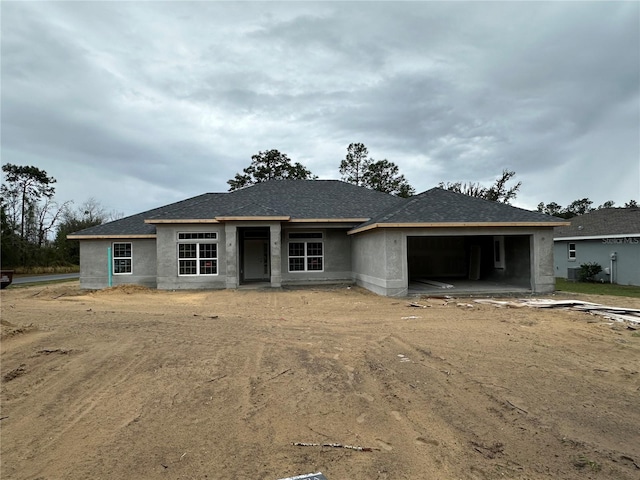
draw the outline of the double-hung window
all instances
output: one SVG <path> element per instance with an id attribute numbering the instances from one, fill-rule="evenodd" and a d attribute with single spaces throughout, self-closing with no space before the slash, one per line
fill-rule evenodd
<path id="1" fill-rule="evenodd" d="M 576 243 L 568 243 L 568 257 L 569 261 L 575 261 L 576 259 Z"/>
<path id="2" fill-rule="evenodd" d="M 288 258 L 289 272 L 323 271 L 324 265 L 324 253 L 323 236 L 321 232 L 315 232 L 305 233 L 293 232 L 289 233 L 288 250 Z"/>
<path id="3" fill-rule="evenodd" d="M 186 232 L 178 234 L 178 271 L 179 275 L 217 275 L 217 244 L 215 241 L 218 235 L 214 232 Z"/>
<path id="4" fill-rule="evenodd" d="M 132 244 L 129 242 L 121 242 L 117 243 L 113 243 L 113 274 L 132 274 Z"/>

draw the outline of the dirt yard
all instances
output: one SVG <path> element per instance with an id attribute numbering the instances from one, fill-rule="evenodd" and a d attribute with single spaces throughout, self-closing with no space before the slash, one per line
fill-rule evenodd
<path id="1" fill-rule="evenodd" d="M 473 303 L 472 299 L 420 299 L 428 308 L 409 307 L 409 299 L 384 298 L 357 288 L 237 291 L 161 292 L 133 286 L 86 293 L 75 282 L 45 287 L 10 288 L 2 291 L 1 479 L 188 479 L 271 480 L 320 471 L 330 480 L 419 479 L 640 479 L 640 335 L 623 324 L 575 311 L 501 308 Z M 639 299 L 600 297 L 591 300 L 610 305 L 640 308 Z"/>

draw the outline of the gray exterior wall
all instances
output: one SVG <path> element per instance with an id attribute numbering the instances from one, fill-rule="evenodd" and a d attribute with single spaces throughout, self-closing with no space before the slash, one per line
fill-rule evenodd
<path id="1" fill-rule="evenodd" d="M 553 228 L 539 229 L 535 231 L 531 238 L 531 243 L 532 289 L 533 293 L 552 293 L 555 289 L 554 261 Z"/>
<path id="2" fill-rule="evenodd" d="M 393 296 L 400 295 L 406 295 L 408 288 L 406 232 L 399 229 L 384 229 L 380 228 L 352 236 L 352 257 L 353 273 L 356 284 L 381 295 Z"/>
<path id="3" fill-rule="evenodd" d="M 281 267 L 283 285 L 292 285 L 353 282 L 352 269 L 351 237 L 347 235 L 347 229 L 325 228 L 318 228 L 318 226 L 307 226 L 301 225 L 295 228 L 283 228 L 282 233 L 282 244 Z M 324 263 L 322 272 L 289 272 L 288 257 L 288 247 L 289 239 L 287 235 L 291 232 L 319 232 L 323 234 Z"/>
<path id="4" fill-rule="evenodd" d="M 557 240 L 554 245 L 555 253 L 555 276 L 559 278 L 568 278 L 568 268 L 579 268 L 581 264 L 593 262 L 598 263 L 604 271 L 597 278 L 607 283 L 611 281 L 611 272 L 613 272 L 613 283 L 624 285 L 633 285 L 640 286 L 640 235 L 620 238 L 579 240 Z M 576 247 L 576 256 L 574 260 L 569 259 L 569 243 L 574 243 Z M 613 271 L 610 257 L 615 251 L 616 259 L 613 263 Z"/>
<path id="5" fill-rule="evenodd" d="M 552 228 L 525 229 L 433 228 L 379 228 L 349 236 L 346 229 L 328 225 L 299 225 L 282 229 L 280 222 L 229 222 L 222 224 L 158 225 L 156 239 L 119 239 L 118 242 L 132 242 L 132 274 L 113 275 L 113 285 L 138 284 L 161 289 L 210 289 L 235 288 L 239 285 L 238 266 L 238 227 L 268 227 L 270 232 L 271 286 L 353 282 L 376 293 L 389 296 L 406 295 L 409 281 L 407 236 L 482 236 L 505 235 L 505 253 L 509 261 L 510 270 L 506 274 L 515 278 L 530 278 L 529 286 L 535 293 L 547 293 L 555 290 L 555 275 L 561 268 L 558 264 L 554 272 L 554 250 Z M 178 276 L 177 244 L 179 232 L 215 232 L 217 236 L 217 275 Z M 324 268 L 322 272 L 288 272 L 288 232 L 305 232 L 319 231 L 323 233 Z M 103 288 L 108 286 L 107 249 L 114 243 L 110 240 L 81 240 L 81 287 L 86 288 Z M 631 270 L 638 274 L 640 262 L 640 247 L 632 245 L 628 253 L 619 246 L 619 278 L 631 284 L 627 278 Z"/>
<path id="6" fill-rule="evenodd" d="M 407 294 L 409 284 L 407 258 L 407 236 L 438 236 L 442 237 L 475 236 L 505 236 L 505 253 L 512 261 L 513 266 L 509 275 L 515 277 L 524 273 L 529 276 L 528 286 L 536 293 L 549 293 L 555 289 L 555 280 L 553 266 L 553 228 L 485 228 L 431 228 L 425 229 L 379 228 L 353 235 L 352 244 L 352 260 L 354 279 L 358 285 L 382 295 L 393 296 Z M 518 237 L 506 238 L 514 235 Z"/>
<path id="7" fill-rule="evenodd" d="M 226 287 L 226 269 L 225 226 L 221 224 L 191 224 L 171 225 L 158 224 L 156 228 L 157 254 L 157 289 L 221 289 Z M 214 232 L 218 235 L 216 240 L 201 240 L 204 241 L 217 243 L 217 275 L 186 276 L 178 274 L 178 232 Z M 186 243 L 191 240 L 181 240 Z"/>
<path id="8" fill-rule="evenodd" d="M 80 288 L 95 289 L 108 288 L 108 274 L 109 270 L 108 249 L 113 243 L 130 242 L 132 246 L 132 274 L 113 274 L 112 279 L 112 285 L 134 284 L 146 286 L 155 289 L 157 285 L 156 278 L 156 239 L 119 239 L 114 241 L 110 240 L 80 240 Z"/>

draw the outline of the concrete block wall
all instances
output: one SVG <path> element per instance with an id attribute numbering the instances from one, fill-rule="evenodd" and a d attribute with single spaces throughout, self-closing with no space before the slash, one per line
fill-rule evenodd
<path id="1" fill-rule="evenodd" d="M 352 239 L 352 260 L 354 281 L 358 285 L 380 295 L 391 296 L 399 296 L 406 295 L 408 287 L 407 256 L 406 237 L 400 229 L 376 229 L 360 234 L 354 235 Z"/>
<path id="2" fill-rule="evenodd" d="M 153 288 L 157 288 L 156 275 L 157 271 L 156 254 L 156 239 L 119 239 L 117 240 L 81 240 L 80 245 L 80 288 L 95 289 L 107 288 L 110 268 L 108 257 L 108 248 L 113 246 L 113 243 L 128 242 L 132 243 L 132 274 L 112 274 L 112 285 L 136 284 Z"/>
<path id="3" fill-rule="evenodd" d="M 226 268 L 225 229 L 223 224 L 202 224 L 162 225 L 156 226 L 157 246 L 157 288 L 166 290 L 187 289 L 221 289 L 226 288 Z M 217 244 L 217 275 L 190 276 L 178 276 L 178 253 L 177 248 L 179 232 L 215 232 L 217 236 L 216 240 L 210 240 Z"/>
<path id="4" fill-rule="evenodd" d="M 531 275 L 532 279 L 531 284 L 531 288 L 534 293 L 550 293 L 555 291 L 554 258 L 553 229 L 545 229 L 541 228 L 534 231 L 531 237 L 531 247 L 530 249 L 532 270 Z"/>
<path id="5" fill-rule="evenodd" d="M 549 293 L 555 289 L 555 279 L 553 273 L 553 230 L 549 228 L 430 228 L 426 229 L 380 228 L 353 235 L 352 244 L 352 260 L 354 280 L 359 285 L 381 295 L 400 296 L 407 293 L 409 282 L 407 264 L 407 237 L 424 235 L 433 236 L 519 236 L 513 241 L 507 239 L 511 257 L 514 262 L 514 273 L 522 276 L 523 283 L 527 283 L 527 275 L 529 279 L 529 286 L 535 293 Z M 527 256 L 527 248 L 522 248 L 521 253 L 515 252 L 512 247 L 518 244 L 524 247 L 526 241 L 530 242 Z"/>
<path id="6" fill-rule="evenodd" d="M 351 238 L 346 233 L 347 229 L 335 229 L 329 228 L 321 229 L 311 227 L 291 229 L 283 228 L 282 233 L 281 277 L 283 285 L 295 285 L 352 282 Z M 323 234 L 324 263 L 322 272 L 289 272 L 288 259 L 288 232 L 319 232 Z"/>

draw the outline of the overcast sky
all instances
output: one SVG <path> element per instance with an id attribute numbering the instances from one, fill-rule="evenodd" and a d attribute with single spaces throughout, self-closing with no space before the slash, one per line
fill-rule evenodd
<path id="1" fill-rule="evenodd" d="M 338 168 L 350 142 L 365 143 L 372 158 L 394 161 L 418 193 L 445 181 L 480 182 L 488 186 L 506 169 L 514 170 L 522 186 L 515 204 L 528 209 L 554 201 L 564 206 L 586 196 L 597 206 L 610 199 L 620 206 L 631 199 L 640 200 L 640 2 L 626 2 L 187 2 L 5 2 L 1 3 L 1 163 L 37 166 L 56 178 L 56 200 L 80 203 L 94 196 L 106 209 L 129 215 L 206 192 L 228 191 L 227 181 L 250 164 L 252 154 L 276 148 L 324 179 L 340 179 Z"/>

